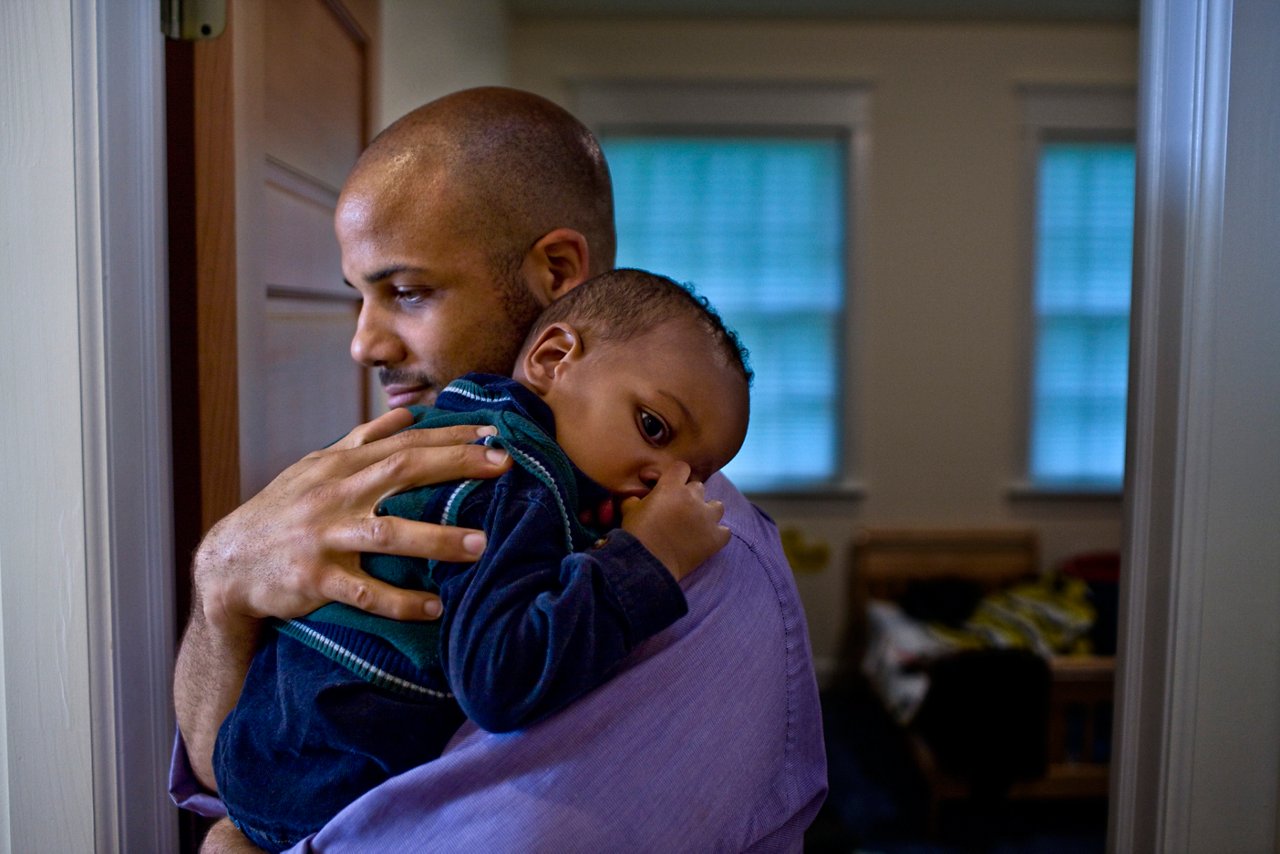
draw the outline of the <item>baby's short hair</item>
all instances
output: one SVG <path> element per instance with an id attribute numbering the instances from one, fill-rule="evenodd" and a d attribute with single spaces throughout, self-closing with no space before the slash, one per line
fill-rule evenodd
<path id="1" fill-rule="evenodd" d="M 593 277 L 550 304 L 535 321 L 526 340 L 526 346 L 544 329 L 553 323 L 564 322 L 583 327 L 602 340 L 625 341 L 649 331 L 662 323 L 681 317 L 688 317 L 698 322 L 717 344 L 727 363 L 735 367 L 749 385 L 753 378 L 748 352 L 734 331 L 728 328 L 706 298 L 695 293 L 691 286 L 682 285 L 667 277 L 638 269 L 620 268 Z"/>

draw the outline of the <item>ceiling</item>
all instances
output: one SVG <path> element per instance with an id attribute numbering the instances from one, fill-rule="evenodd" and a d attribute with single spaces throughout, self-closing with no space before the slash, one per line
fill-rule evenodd
<path id="1" fill-rule="evenodd" d="M 1133 22 L 1137 20 L 1139 0 L 504 0 L 507 7 L 516 18 L 568 17 L 587 18 L 671 18 L 842 19 L 869 19 L 1048 22 Z"/>

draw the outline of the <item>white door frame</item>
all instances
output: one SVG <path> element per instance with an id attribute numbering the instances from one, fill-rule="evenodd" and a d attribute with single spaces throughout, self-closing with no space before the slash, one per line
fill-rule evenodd
<path id="1" fill-rule="evenodd" d="M 97 188 L 80 181 L 83 247 L 90 256 L 95 236 L 101 266 L 97 276 L 82 276 L 81 294 L 85 469 L 89 525 L 88 572 L 94 760 L 95 838 L 99 851 L 176 851 L 178 818 L 164 787 L 174 729 L 171 694 L 175 623 L 170 446 L 166 162 L 164 46 L 157 3 L 76 0 L 72 10 L 75 36 L 96 59 L 96 81 L 77 79 L 77 122 L 84 121 L 86 149 L 97 141 Z M 79 160 L 94 161 L 94 153 L 87 149 Z"/>
<path id="2" fill-rule="evenodd" d="M 1144 0 L 1141 19 L 1138 209 L 1129 434 L 1126 558 L 1122 586 L 1122 620 L 1110 845 L 1116 852 L 1269 851 L 1280 845 L 1277 790 L 1280 786 L 1280 505 L 1280 349 L 1274 329 L 1280 318 L 1280 178 L 1274 145 L 1280 134 L 1280 51 L 1280 4 L 1261 0 Z"/>

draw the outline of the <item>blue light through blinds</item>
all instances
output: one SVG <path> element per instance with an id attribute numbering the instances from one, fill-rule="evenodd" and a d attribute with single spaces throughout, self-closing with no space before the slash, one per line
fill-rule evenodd
<path id="1" fill-rule="evenodd" d="M 1066 142 L 1043 145 L 1039 165 L 1035 307 L 1038 325 L 1030 458 L 1031 480 L 1042 485 L 1092 485 L 1118 488 L 1123 478 L 1134 205 L 1134 147 L 1129 143 Z"/>
<path id="2" fill-rule="evenodd" d="M 602 134 L 601 138 L 614 182 L 618 232 L 618 265 L 648 269 L 692 285 L 712 303 L 749 348 L 755 376 L 750 427 L 743 449 L 725 471 L 741 489 L 833 482 L 839 471 L 840 384 L 839 379 L 840 330 L 844 299 L 845 149 L 840 138 L 760 138 L 708 136 L 626 136 Z"/>

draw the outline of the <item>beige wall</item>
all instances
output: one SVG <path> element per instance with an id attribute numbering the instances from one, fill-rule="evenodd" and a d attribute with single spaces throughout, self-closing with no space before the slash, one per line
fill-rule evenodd
<path id="1" fill-rule="evenodd" d="M 482 85 L 505 83 L 507 58 L 507 16 L 499 0 L 381 0 L 381 51 L 379 61 L 379 116 L 374 123 L 379 130 L 405 113 L 430 100 L 456 90 Z"/>
<path id="2" fill-rule="evenodd" d="M 851 81 L 870 85 L 870 148 L 860 227 L 859 279 L 852 284 L 854 342 L 847 367 L 856 415 L 852 424 L 857 450 L 855 477 L 866 487 L 862 499 L 760 501 L 783 528 L 796 527 L 807 540 L 827 543 L 833 558 L 824 570 L 799 576 L 820 668 L 830 660 L 842 632 L 845 559 L 852 531 L 867 525 L 1032 525 L 1041 531 L 1046 566 L 1078 550 L 1120 547 L 1122 512 L 1120 500 L 1011 499 L 1009 491 L 1022 475 L 1025 392 L 1029 350 L 1024 141 L 1018 87 L 1024 84 L 1132 86 L 1136 78 L 1137 34 L 1130 26 L 856 23 L 515 21 L 510 32 L 510 82 L 572 105 L 571 82 L 583 79 L 721 79 Z"/>

